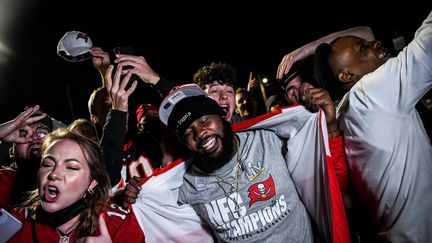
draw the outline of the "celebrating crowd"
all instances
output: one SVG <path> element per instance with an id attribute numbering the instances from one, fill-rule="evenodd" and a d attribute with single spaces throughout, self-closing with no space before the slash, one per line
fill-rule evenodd
<path id="1" fill-rule="evenodd" d="M 87 49 L 78 53 L 66 45 L 70 41 L 90 43 L 83 32 L 68 32 L 59 43 L 59 54 L 69 61 L 80 61 L 89 57 L 102 78 L 102 84 L 88 96 L 89 117 L 78 119 L 69 124 L 59 124 L 37 105 L 28 107 L 13 119 L 0 124 L 0 141 L 10 145 L 10 157 L 0 170 L 0 206 L 20 222 L 19 230 L 3 240 L 10 242 L 308 242 L 427 242 L 432 239 L 432 149 L 428 133 L 430 125 L 419 114 L 417 104 L 432 88 L 432 12 L 418 28 L 412 41 L 398 53 L 393 53 L 376 39 L 371 28 L 362 26 L 332 33 L 302 46 L 284 56 L 277 69 L 277 93 L 260 105 L 260 97 L 255 96 L 260 84 L 251 72 L 246 88 L 239 85 L 235 68 L 227 62 L 212 62 L 202 66 L 192 75 L 190 83 L 177 83 L 162 76 L 154 71 L 143 56 L 119 53 L 112 57 L 103 49 L 89 45 Z M 149 91 L 141 86 L 149 86 L 157 98 L 152 104 L 141 102 Z"/>

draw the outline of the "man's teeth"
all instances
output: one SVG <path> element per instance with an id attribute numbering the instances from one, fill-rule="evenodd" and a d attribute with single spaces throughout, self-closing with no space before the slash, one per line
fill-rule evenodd
<path id="1" fill-rule="evenodd" d="M 212 146 L 214 145 L 215 140 L 214 136 L 213 138 L 209 139 L 202 147 L 207 150 L 208 149 Z"/>
<path id="2" fill-rule="evenodd" d="M 32 147 L 31 145 L 31 150 L 40 150 L 41 148 L 41 146 L 39 145 L 33 145 Z"/>

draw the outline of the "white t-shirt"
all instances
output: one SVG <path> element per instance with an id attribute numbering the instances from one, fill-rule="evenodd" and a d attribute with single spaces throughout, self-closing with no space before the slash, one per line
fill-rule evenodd
<path id="1" fill-rule="evenodd" d="M 132 204 L 132 208 L 141 228 L 144 233 L 146 242 L 161 243 L 173 242 L 204 243 L 210 243 L 214 242 L 210 229 L 206 228 L 199 217 L 190 205 L 178 205 L 177 202 L 179 188 L 183 182 L 183 176 L 186 170 L 186 165 L 184 161 L 180 159 L 163 168 L 156 170 L 153 175 L 145 179 L 141 184 L 142 189 L 139 194 L 135 204 Z"/>
<path id="2" fill-rule="evenodd" d="M 432 12 L 416 32 L 414 40 L 395 57 L 390 59 L 383 65 L 373 72 L 366 75 L 354 85 L 350 91 L 341 101 L 338 107 L 338 118 L 345 135 L 345 148 L 354 186 L 369 209 L 374 220 L 378 227 L 380 237 L 386 240 L 394 242 L 428 242 L 432 240 L 432 148 L 415 105 L 432 86 Z"/>

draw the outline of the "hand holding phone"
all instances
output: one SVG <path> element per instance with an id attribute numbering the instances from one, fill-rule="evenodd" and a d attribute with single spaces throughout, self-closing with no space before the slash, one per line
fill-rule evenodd
<path id="1" fill-rule="evenodd" d="M 135 53 L 132 47 L 128 46 L 121 46 L 113 48 L 114 58 L 114 59 L 116 58 L 115 55 L 120 54 L 135 55 Z M 123 70 L 131 69 L 133 67 L 129 66 L 125 66 L 124 65 Z"/>
<path id="2" fill-rule="evenodd" d="M 132 47 L 128 46 L 117 46 L 119 47 L 114 47 L 112 52 L 113 54 L 112 60 L 116 59 L 116 55 L 118 54 L 135 55 L 134 49 Z M 131 83 L 136 80 L 138 80 L 140 79 L 137 75 L 133 74 L 130 79 L 130 83 Z M 124 70 L 132 69 L 133 67 L 128 65 L 127 66 L 123 66 L 122 70 L 123 69 Z M 115 69 L 116 69 L 118 64 L 114 63 Z M 114 73 L 113 74 L 114 76 Z M 123 76 L 122 77 L 123 79 Z"/>

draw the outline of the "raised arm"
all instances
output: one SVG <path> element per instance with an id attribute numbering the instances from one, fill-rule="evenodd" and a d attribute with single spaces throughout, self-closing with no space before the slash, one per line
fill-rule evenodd
<path id="1" fill-rule="evenodd" d="M 37 113 L 39 110 L 39 105 L 27 109 L 12 120 L 11 120 L 0 125 L 0 142 L 21 143 L 26 143 L 32 141 L 32 135 L 33 133 L 31 128 L 29 125 L 37 121 L 41 120 L 47 116 L 45 113 Z M 26 136 L 21 136 L 21 131 L 26 131 Z M 38 115 L 32 115 L 36 113 Z"/>
<path id="2" fill-rule="evenodd" d="M 91 50 L 92 57 L 92 61 L 93 65 L 98 71 L 101 76 L 102 84 L 102 86 L 106 86 L 105 75 L 110 64 L 111 64 L 109 56 L 109 54 L 99 47 L 93 47 Z"/>
<path id="3" fill-rule="evenodd" d="M 105 165 L 111 181 L 112 185 L 117 184 L 121 177 L 122 162 L 123 154 L 123 146 L 125 141 L 128 106 L 128 101 L 129 97 L 135 89 L 137 85 L 137 81 L 134 81 L 130 88 L 126 90 L 126 86 L 129 82 L 131 75 L 126 75 L 120 84 L 120 76 L 121 68 L 119 68 L 114 77 L 114 81 L 112 78 L 113 65 L 110 65 L 105 76 L 107 87 L 106 87 L 112 101 L 112 108 L 107 117 L 106 123 L 103 129 L 103 134 L 101 140 L 101 144 L 104 154 Z"/>
<path id="4" fill-rule="evenodd" d="M 129 73 L 137 75 L 144 83 L 151 85 L 155 91 L 157 91 L 161 97 L 165 97 L 169 92 L 175 85 L 174 83 L 170 82 L 162 77 L 152 69 L 143 56 L 138 56 L 121 54 L 117 54 L 114 62 L 117 63 L 119 67 L 129 66 L 133 67 L 131 69 L 123 70 L 121 74 L 125 75 Z"/>
<path id="5" fill-rule="evenodd" d="M 313 111 L 317 111 L 320 107 L 322 109 L 325 115 L 326 119 L 329 144 L 331 155 L 328 159 L 329 160 L 337 178 L 341 193 L 344 194 L 348 184 L 348 167 L 345 158 L 344 146 L 342 133 L 337 124 L 336 117 L 335 107 L 328 92 L 321 88 L 315 88 L 307 82 L 302 84 L 300 91 L 302 101 L 307 108 Z"/>
<path id="6" fill-rule="evenodd" d="M 367 26 L 360 26 L 358 27 L 351 28 L 344 30 L 340 31 L 331 33 L 314 41 L 308 43 L 285 55 L 282 60 L 278 67 L 277 75 L 277 79 L 282 79 L 284 74 L 287 74 L 294 63 L 298 61 L 303 60 L 309 56 L 314 54 L 316 48 L 319 44 L 324 43 L 329 43 L 335 39 L 342 36 L 354 36 L 362 38 L 368 41 L 376 40 L 371 28 Z"/>

